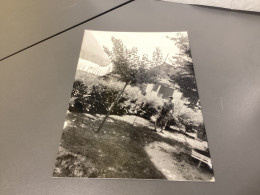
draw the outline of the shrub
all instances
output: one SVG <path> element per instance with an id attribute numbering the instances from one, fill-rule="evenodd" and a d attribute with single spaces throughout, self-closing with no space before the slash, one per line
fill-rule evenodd
<path id="1" fill-rule="evenodd" d="M 88 91 L 88 89 L 86 85 L 81 81 L 80 80 L 76 80 L 73 84 L 73 88 L 71 94 L 71 100 L 69 106 L 69 110 L 72 111 L 83 112 L 84 110 L 84 100 L 87 95 Z"/>
<path id="2" fill-rule="evenodd" d="M 124 83 L 116 80 L 115 78 L 103 79 L 99 77 L 81 72 L 77 72 L 76 79 L 73 85 L 73 89 L 71 95 L 70 111 L 88 112 L 92 114 L 106 114 L 112 104 L 116 99 L 118 95 L 121 91 L 123 87 Z M 118 102 L 113 108 L 111 114 L 119 115 L 123 115 L 128 114 L 137 115 L 146 119 L 150 119 L 152 116 L 157 114 L 158 112 L 157 108 L 162 106 L 162 102 L 160 98 L 153 96 L 148 95 L 144 96 L 139 87 L 133 86 L 128 85 L 120 98 Z"/>
<path id="3" fill-rule="evenodd" d="M 106 114 L 108 111 L 110 107 L 117 97 L 120 92 L 114 89 L 110 88 L 106 86 L 100 85 L 93 85 L 92 88 L 91 92 L 86 100 L 87 110 L 89 113 L 96 114 L 96 113 L 101 114 Z M 122 115 L 125 114 L 124 104 L 125 100 L 128 100 L 126 98 L 122 96 L 114 107 L 111 113 L 112 114 Z"/>
<path id="4" fill-rule="evenodd" d="M 149 102 L 145 102 L 141 104 L 140 108 L 140 112 L 137 113 L 137 115 L 144 118 L 149 120 L 152 116 L 157 114 L 158 112 L 156 108 L 155 109 L 155 105 L 152 104 L 154 103 Z"/>
<path id="5" fill-rule="evenodd" d="M 207 141 L 206 131 L 205 127 L 203 123 L 199 124 L 196 128 L 198 133 L 197 134 L 199 139 L 204 140 L 202 141 Z"/>

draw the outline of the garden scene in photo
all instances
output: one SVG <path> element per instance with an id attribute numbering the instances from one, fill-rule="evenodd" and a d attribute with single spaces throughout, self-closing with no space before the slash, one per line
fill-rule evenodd
<path id="1" fill-rule="evenodd" d="M 201 181 L 214 182 L 215 178 L 203 119 L 187 32 L 153 32 L 149 33 L 125 32 L 85 31 L 70 99 L 53 174 L 54 177 L 118 178 L 145 179 L 161 179 L 177 181 Z"/>

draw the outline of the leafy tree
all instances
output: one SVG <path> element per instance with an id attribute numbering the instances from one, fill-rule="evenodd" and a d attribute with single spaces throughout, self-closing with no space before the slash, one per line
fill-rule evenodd
<path id="1" fill-rule="evenodd" d="M 138 85 L 144 83 L 154 82 L 154 79 L 156 79 L 156 71 L 153 70 L 153 67 L 157 67 L 151 63 L 145 53 L 140 60 L 140 58 L 139 54 L 138 56 L 138 49 L 135 47 L 128 49 L 124 46 L 123 42 L 119 39 L 112 37 L 112 41 L 113 45 L 112 51 L 111 52 L 108 48 L 104 48 L 106 53 L 107 53 L 114 66 L 113 65 L 113 70 L 112 74 L 120 80 L 127 84 L 134 85 Z M 159 62 L 159 58 L 157 61 Z"/>
<path id="2" fill-rule="evenodd" d="M 157 47 L 153 53 L 152 60 L 152 67 L 155 67 L 162 64 L 163 60 L 163 55 L 160 49 L 160 48 Z"/>
<path id="3" fill-rule="evenodd" d="M 171 59 L 172 64 L 176 67 L 175 70 L 175 74 L 170 76 L 170 80 L 173 84 L 177 84 L 179 87 L 180 92 L 184 95 L 182 96 L 187 99 L 189 103 L 186 104 L 186 106 L 195 110 L 199 108 L 200 108 L 199 102 L 199 98 L 198 94 L 193 65 L 192 59 L 191 52 L 187 35 L 178 32 L 177 37 L 168 37 L 169 39 L 174 41 L 176 46 L 179 48 L 179 54 Z"/>
<path id="4" fill-rule="evenodd" d="M 112 74 L 119 80 L 125 83 L 123 88 L 112 105 L 111 105 L 107 114 L 103 120 L 97 132 L 99 132 L 101 129 L 113 108 L 118 102 L 127 85 L 138 85 L 140 86 L 144 83 L 152 83 L 156 81 L 157 77 L 157 65 L 151 66 L 152 63 L 148 59 L 147 55 L 143 55 L 141 59 L 138 53 L 138 48 L 134 47 L 130 49 L 126 48 L 121 40 L 114 38 L 113 36 L 111 40 L 113 44 L 112 51 L 105 47 L 104 49 L 113 64 L 113 70 Z M 154 52 L 155 58 L 157 54 L 157 62 L 161 61 L 160 60 L 159 51 L 158 49 Z"/>

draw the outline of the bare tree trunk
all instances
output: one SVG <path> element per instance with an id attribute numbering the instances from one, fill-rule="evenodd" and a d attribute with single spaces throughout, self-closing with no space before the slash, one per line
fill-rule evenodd
<path id="1" fill-rule="evenodd" d="M 95 132 L 98 133 L 99 133 L 108 117 L 112 110 L 114 106 L 115 105 L 117 104 L 121 96 L 125 89 L 128 84 L 127 82 L 126 82 L 122 90 L 118 95 L 114 102 L 113 102 L 109 108 L 108 112 L 104 118 L 97 131 Z"/>

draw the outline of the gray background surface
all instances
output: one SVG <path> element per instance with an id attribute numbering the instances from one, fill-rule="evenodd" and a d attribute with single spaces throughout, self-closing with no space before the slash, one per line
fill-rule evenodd
<path id="1" fill-rule="evenodd" d="M 260 169 L 259 165 L 260 157 L 260 134 L 259 130 L 260 120 L 260 35 L 260 14 L 254 13 L 233 12 L 224 10 L 147 0 L 138 0 L 116 10 L 7 59 L 0 62 L 0 194 L 127 194 L 170 194 L 217 195 L 222 194 L 233 195 L 260 195 Z M 56 178 L 51 177 L 54 165 L 73 82 L 84 29 L 120 31 L 188 31 L 202 107 L 216 179 L 216 183 L 184 182 L 178 182 L 154 180 L 106 179 L 90 179 Z M 87 13 L 94 9 L 98 12 L 106 4 L 111 6 L 121 1 L 99 1 L 95 6 L 89 1 L 83 6 L 71 12 L 72 17 L 77 17 L 78 10 Z M 1 39 L 5 45 L 1 45 L 1 55 L 7 55 L 16 48 L 21 48 L 23 44 L 12 47 L 10 42 L 6 42 Z M 40 35 L 33 26 L 29 26 L 36 35 L 28 43 L 57 30 L 50 31 L 47 26 Z M 59 13 L 54 13 L 52 18 L 59 17 Z M 1 32 L 7 33 L 9 29 L 3 28 Z M 6 38 L 13 40 L 11 35 Z"/>
<path id="2" fill-rule="evenodd" d="M 0 26 L 1 30 L 0 39 L 0 59 L 6 56 L 52 35 L 92 17 L 125 2 L 127 0 L 54 0 L 44 0 L 46 1 L 38 0 L 9 0 L 7 1 L 0 1 Z"/>

